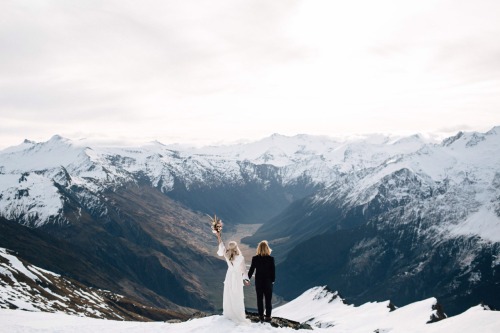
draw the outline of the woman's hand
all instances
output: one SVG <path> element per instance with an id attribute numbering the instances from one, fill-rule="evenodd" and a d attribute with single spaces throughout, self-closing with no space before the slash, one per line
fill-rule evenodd
<path id="1" fill-rule="evenodd" d="M 250 286 L 250 281 L 246 279 L 244 281 L 244 285 L 246 286 Z"/>

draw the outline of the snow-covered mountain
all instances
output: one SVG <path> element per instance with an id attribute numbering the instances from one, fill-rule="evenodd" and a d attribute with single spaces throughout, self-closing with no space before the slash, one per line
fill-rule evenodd
<path id="1" fill-rule="evenodd" d="M 424 221 L 432 222 L 432 226 L 422 227 L 421 231 L 437 238 L 476 235 L 489 242 L 500 242 L 500 126 L 484 134 L 474 133 L 460 133 L 443 141 L 441 145 L 429 145 L 410 154 L 395 157 L 373 168 L 354 173 L 351 177 L 344 177 L 330 185 L 329 189 L 315 197 L 316 204 L 335 201 L 341 196 L 345 206 L 356 206 L 369 209 L 370 203 L 375 201 L 382 205 L 393 207 L 404 206 L 405 211 L 399 219 L 401 224 L 417 217 Z M 428 219 L 429 214 L 437 215 L 435 219 Z"/>
<path id="2" fill-rule="evenodd" d="M 111 292 L 85 286 L 78 282 L 27 263 L 4 248 L 0 248 L 0 309 L 15 309 L 36 312 L 55 312 L 88 317 L 105 319 L 122 320 L 148 321 L 155 320 L 186 319 L 190 316 L 182 313 L 148 307 Z"/>
<path id="3" fill-rule="evenodd" d="M 420 231 L 436 239 L 466 235 L 476 235 L 488 242 L 500 242 L 500 127 L 496 127 L 486 133 L 461 133 L 445 140 L 440 144 L 426 144 L 408 153 L 385 154 L 386 159 L 381 159 L 371 165 L 363 164 L 358 161 L 349 171 L 342 163 L 343 171 L 322 190 L 300 203 L 308 206 L 303 220 L 286 221 L 281 224 L 279 217 L 264 226 L 255 237 L 280 238 L 288 237 L 293 233 L 303 235 L 303 237 L 294 237 L 294 241 L 303 240 L 314 232 L 322 232 L 327 229 L 357 225 L 379 215 L 381 211 L 398 209 L 399 216 L 394 223 L 405 223 L 417 219 L 429 225 L 421 226 Z M 327 206 L 336 206 L 340 214 L 333 219 L 322 219 L 316 223 L 306 223 L 314 214 Z M 408 140 L 400 140 L 389 145 L 397 145 Z M 370 155 L 357 153 L 366 158 Z M 290 228 L 290 223 L 295 224 L 294 228 Z M 384 220 L 380 225 L 389 223 Z M 381 150 L 385 147 L 376 146 Z M 374 152 L 373 148 L 367 150 Z"/>
<path id="4" fill-rule="evenodd" d="M 479 305 L 474 307 L 459 315 L 436 321 L 442 314 L 437 309 L 436 299 L 432 298 L 421 301 L 399 308 L 391 307 L 389 301 L 367 303 L 357 307 L 345 304 L 337 293 L 333 293 L 322 287 L 316 287 L 307 291 L 296 299 L 274 310 L 275 316 L 284 317 L 297 321 L 311 323 L 313 329 L 328 333 L 388 332 L 397 333 L 444 333 L 467 332 L 496 333 L 500 327 L 500 313 Z M 0 309 L 0 332 L 78 332 L 173 332 L 180 333 L 203 332 L 229 332 L 233 333 L 252 332 L 297 332 L 297 330 L 285 327 L 274 327 L 266 323 L 254 323 L 239 326 L 219 315 L 210 316 L 178 323 L 167 323 L 163 322 L 145 323 L 92 319 L 56 313 L 41 313 Z"/>

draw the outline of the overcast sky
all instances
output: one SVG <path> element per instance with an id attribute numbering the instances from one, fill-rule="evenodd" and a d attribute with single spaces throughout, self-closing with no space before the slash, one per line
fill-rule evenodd
<path id="1" fill-rule="evenodd" d="M 56 1 L 0 0 L 0 149 L 20 143 L 26 138 L 42 142 L 57 134 L 74 139 L 85 138 L 108 143 L 131 143 L 158 140 L 164 143 L 182 142 L 200 145 L 258 139 L 276 133 L 291 135 L 302 133 L 333 136 L 364 133 L 396 133 L 439 132 L 454 133 L 459 130 L 485 131 L 500 123 L 500 0 L 376 0 L 323 1 L 307 0 L 140 0 L 66 0 Z"/>

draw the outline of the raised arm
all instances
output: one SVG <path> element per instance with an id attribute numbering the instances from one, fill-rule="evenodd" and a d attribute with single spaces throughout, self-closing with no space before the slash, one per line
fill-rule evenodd
<path id="1" fill-rule="evenodd" d="M 226 249 L 224 244 L 221 238 L 220 233 L 216 233 L 218 239 L 219 245 L 217 253 L 220 256 L 224 256 Z"/>
<path id="2" fill-rule="evenodd" d="M 224 256 L 224 255 L 226 251 L 226 250 L 225 246 L 223 242 L 220 242 L 219 245 L 217 253 L 220 256 Z"/>

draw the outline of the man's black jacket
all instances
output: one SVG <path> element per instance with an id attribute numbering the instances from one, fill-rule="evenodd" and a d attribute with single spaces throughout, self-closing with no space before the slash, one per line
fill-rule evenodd
<path id="1" fill-rule="evenodd" d="M 258 255 L 253 257 L 250 268 L 248 274 L 249 278 L 251 278 L 255 270 L 255 280 L 258 281 L 271 280 L 273 283 L 275 280 L 275 269 L 274 258 L 271 256 L 260 256 Z"/>

